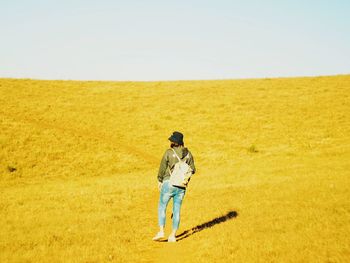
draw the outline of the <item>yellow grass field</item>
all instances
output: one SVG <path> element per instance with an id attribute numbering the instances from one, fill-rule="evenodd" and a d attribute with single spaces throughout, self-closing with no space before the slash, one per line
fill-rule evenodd
<path id="1" fill-rule="evenodd" d="M 350 74 L 341 76 L 239 80 L 147 82 L 43 81 L 35 80 L 0 79 L 0 262 L 280 262 L 350 262 Z M 176 130 L 183 132 L 186 145 L 194 155 L 197 171 L 190 183 L 182 208 L 178 243 L 153 242 L 152 237 L 157 231 L 157 207 L 159 195 L 156 178 L 161 157 L 169 145 L 167 138 Z M 168 209 L 166 233 L 170 232 L 171 204 Z"/>

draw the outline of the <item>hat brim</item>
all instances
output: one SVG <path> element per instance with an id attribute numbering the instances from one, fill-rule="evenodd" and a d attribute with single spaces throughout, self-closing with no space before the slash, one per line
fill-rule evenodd
<path id="1" fill-rule="evenodd" d="M 171 136 L 167 139 L 170 141 L 178 144 L 183 144 L 183 141 L 180 141 L 175 138 L 177 137 Z"/>

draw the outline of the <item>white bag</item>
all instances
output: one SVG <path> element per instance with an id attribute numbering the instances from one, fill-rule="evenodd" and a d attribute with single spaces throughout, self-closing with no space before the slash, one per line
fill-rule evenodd
<path id="1" fill-rule="evenodd" d="M 176 153 L 174 149 L 171 150 L 173 150 L 176 157 L 177 157 L 178 161 L 175 165 L 173 170 L 170 174 L 170 183 L 171 185 L 186 188 L 190 178 L 192 175 L 192 169 L 185 161 L 189 156 L 189 152 L 184 159 L 182 161 Z"/>

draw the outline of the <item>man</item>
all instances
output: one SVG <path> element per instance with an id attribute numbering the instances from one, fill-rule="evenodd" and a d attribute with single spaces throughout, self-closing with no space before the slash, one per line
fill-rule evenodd
<path id="1" fill-rule="evenodd" d="M 179 132 L 175 131 L 169 138 L 170 144 L 170 149 L 167 149 L 162 158 L 159 170 L 158 177 L 158 187 L 160 191 L 160 196 L 158 210 L 158 222 L 160 227 L 159 231 L 153 239 L 154 241 L 164 238 L 164 231 L 166 212 L 167 205 L 171 198 L 173 198 L 173 208 L 172 227 L 172 231 L 168 238 L 168 242 L 176 242 L 176 231 L 178 230 L 180 221 L 180 210 L 183 199 L 186 191 L 185 187 L 174 186 L 169 183 L 170 175 L 173 170 L 176 163 L 179 162 L 179 158 L 188 164 L 192 170 L 192 174 L 196 173 L 195 172 L 195 168 L 194 161 L 193 157 L 191 153 L 188 149 L 184 147 L 183 134 Z"/>

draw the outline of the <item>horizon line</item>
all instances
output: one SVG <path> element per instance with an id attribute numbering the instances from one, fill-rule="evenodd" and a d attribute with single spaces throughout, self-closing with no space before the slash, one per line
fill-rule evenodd
<path id="1" fill-rule="evenodd" d="M 304 78 L 330 77 L 343 76 L 350 76 L 350 72 L 348 73 L 341 73 L 325 75 L 305 75 L 285 76 L 249 77 L 226 78 L 190 79 L 179 79 L 157 80 L 127 80 L 97 79 L 57 79 L 53 78 L 53 79 L 48 78 L 14 77 L 4 77 L 0 76 L 0 80 L 22 80 L 43 81 L 51 81 L 74 82 L 132 82 L 141 83 L 145 82 L 149 83 L 156 82 L 191 82 L 196 81 L 194 82 L 205 81 L 223 81 L 246 80 L 258 80 L 281 79 Z"/>

